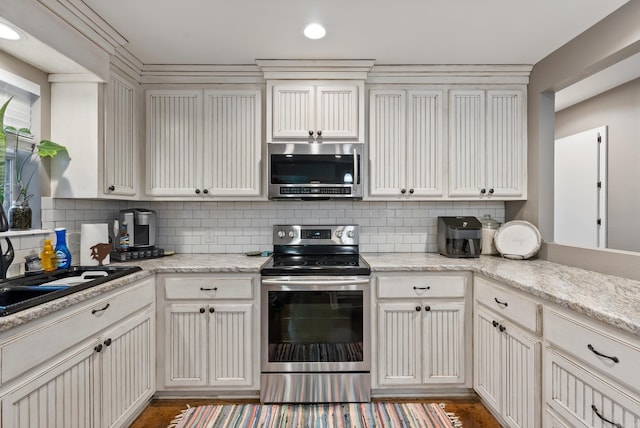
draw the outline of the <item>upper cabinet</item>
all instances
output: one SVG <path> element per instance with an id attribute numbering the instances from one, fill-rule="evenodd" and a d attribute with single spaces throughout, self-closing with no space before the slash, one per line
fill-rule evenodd
<path id="1" fill-rule="evenodd" d="M 147 90 L 146 98 L 146 194 L 153 197 L 184 197 L 203 198 L 247 197 L 258 198 L 262 195 L 261 142 L 261 93 L 259 89 L 216 89 L 172 90 Z"/>
<path id="2" fill-rule="evenodd" d="M 487 90 L 450 90 L 449 119 L 449 195 L 453 198 L 478 199 L 491 198 L 504 200 L 515 199 L 526 199 L 527 184 L 526 163 L 526 89 Z"/>
<path id="3" fill-rule="evenodd" d="M 267 86 L 267 128 L 268 142 L 314 141 L 321 142 L 344 141 L 362 141 L 364 133 L 364 83 L 352 81 L 268 81 Z"/>
<path id="4" fill-rule="evenodd" d="M 369 96 L 369 150 L 370 156 L 369 176 L 370 188 L 369 195 L 373 197 L 421 199 L 442 198 L 444 190 L 444 169 L 445 137 L 443 120 L 445 99 L 443 90 L 410 90 L 395 89 L 391 90 L 371 90 Z"/>

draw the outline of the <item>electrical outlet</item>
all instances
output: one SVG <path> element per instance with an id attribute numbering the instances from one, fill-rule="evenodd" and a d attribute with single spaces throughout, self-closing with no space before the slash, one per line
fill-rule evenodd
<path id="1" fill-rule="evenodd" d="M 204 239 L 205 243 L 210 244 L 215 244 L 216 242 L 216 235 L 214 234 L 214 230 L 210 229 L 209 229 L 207 230 L 206 230 Z"/>

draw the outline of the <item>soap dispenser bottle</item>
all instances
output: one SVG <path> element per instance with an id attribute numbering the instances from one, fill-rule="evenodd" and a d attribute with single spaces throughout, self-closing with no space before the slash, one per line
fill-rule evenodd
<path id="1" fill-rule="evenodd" d="M 56 254 L 51 243 L 51 240 L 45 238 L 43 250 L 40 255 L 42 268 L 46 272 L 51 272 L 57 270 L 57 259 Z"/>
<path id="2" fill-rule="evenodd" d="M 56 242 L 55 251 L 57 259 L 57 268 L 66 269 L 70 268 L 71 264 L 71 254 L 66 244 L 66 228 L 56 228 L 54 230 L 56 234 Z"/>

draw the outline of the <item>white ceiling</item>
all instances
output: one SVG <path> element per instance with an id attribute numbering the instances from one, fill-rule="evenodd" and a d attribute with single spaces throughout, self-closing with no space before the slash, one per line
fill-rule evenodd
<path id="1" fill-rule="evenodd" d="M 375 59 L 377 64 L 534 64 L 624 4 L 627 0 L 336 0 L 108 0 L 77 0 L 85 3 L 129 42 L 124 47 L 144 64 L 254 64 L 256 59 Z M 302 33 L 304 26 L 317 21 L 327 28 L 327 36 L 321 40 L 307 40 Z"/>

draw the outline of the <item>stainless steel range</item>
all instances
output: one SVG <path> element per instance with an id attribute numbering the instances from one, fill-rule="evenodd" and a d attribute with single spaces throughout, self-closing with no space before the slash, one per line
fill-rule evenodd
<path id="1" fill-rule="evenodd" d="M 273 229 L 274 255 L 262 270 L 261 311 L 261 402 L 370 402 L 370 304 L 369 267 L 359 254 L 359 231 L 356 225 L 314 225 L 310 226 L 276 225 Z"/>

